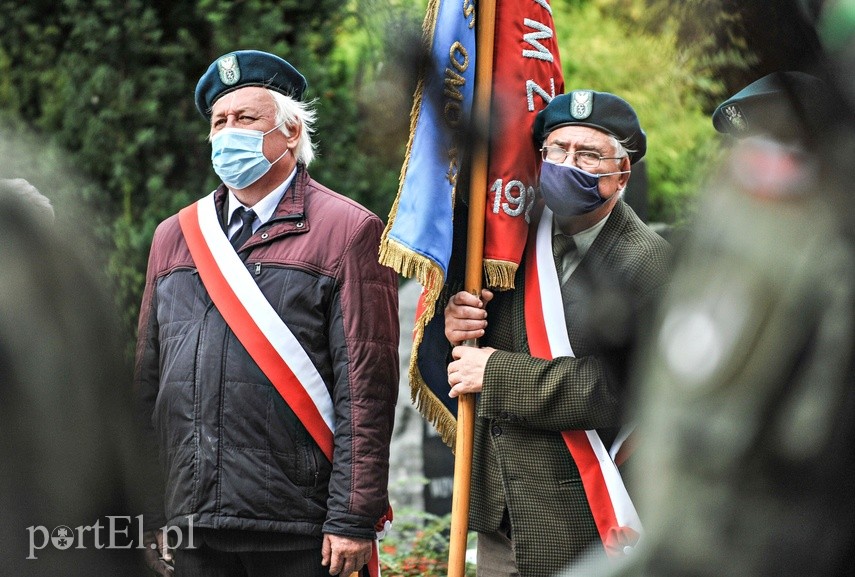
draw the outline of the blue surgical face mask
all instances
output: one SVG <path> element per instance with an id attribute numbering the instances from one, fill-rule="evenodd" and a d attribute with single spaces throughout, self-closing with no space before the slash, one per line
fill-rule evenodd
<path id="1" fill-rule="evenodd" d="M 268 172 L 272 166 L 287 154 L 288 149 L 278 158 L 271 163 L 263 154 L 263 144 L 264 136 L 278 129 L 281 124 L 266 132 L 228 127 L 221 130 L 211 139 L 212 149 L 211 159 L 214 171 L 229 188 L 240 190 L 250 186 Z"/>
<path id="2" fill-rule="evenodd" d="M 587 172 L 570 165 L 561 165 L 543 161 L 541 168 L 540 177 L 540 190 L 546 204 L 554 214 L 562 216 L 576 216 L 590 213 L 604 204 L 607 200 L 602 197 L 599 192 L 599 177 L 626 173 L 630 171 L 624 171 L 601 174 L 595 174 Z"/>

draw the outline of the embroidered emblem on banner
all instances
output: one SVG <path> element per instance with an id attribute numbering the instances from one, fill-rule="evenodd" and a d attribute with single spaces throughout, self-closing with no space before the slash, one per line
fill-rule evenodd
<path id="1" fill-rule="evenodd" d="M 235 55 L 227 55 L 217 60 L 217 66 L 220 79 L 224 84 L 230 86 L 236 84 L 240 79 L 240 69 Z"/>
<path id="2" fill-rule="evenodd" d="M 572 117 L 578 120 L 583 120 L 591 115 L 593 106 L 593 93 L 590 91 L 573 91 L 572 96 L 571 107 L 570 112 Z"/>

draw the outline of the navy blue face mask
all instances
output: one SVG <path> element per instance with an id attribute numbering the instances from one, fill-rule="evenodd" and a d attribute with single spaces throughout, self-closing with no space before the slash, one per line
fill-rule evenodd
<path id="1" fill-rule="evenodd" d="M 569 165 L 561 165 L 543 161 L 541 168 L 540 177 L 540 190 L 546 204 L 555 215 L 566 216 L 576 216 L 590 213 L 603 205 L 607 201 L 599 193 L 599 177 L 626 173 L 630 171 L 623 171 L 601 174 L 593 174 Z"/>

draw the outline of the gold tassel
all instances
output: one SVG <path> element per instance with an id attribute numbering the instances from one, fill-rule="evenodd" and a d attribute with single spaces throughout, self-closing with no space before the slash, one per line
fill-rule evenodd
<path id="1" fill-rule="evenodd" d="M 484 259 L 484 269 L 486 282 L 486 286 L 498 290 L 506 290 L 514 288 L 514 280 L 518 265 L 512 262 L 489 259 Z"/>

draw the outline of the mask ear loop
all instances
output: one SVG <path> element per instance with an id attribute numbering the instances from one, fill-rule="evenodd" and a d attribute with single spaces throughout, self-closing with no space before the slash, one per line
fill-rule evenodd
<path id="1" fill-rule="evenodd" d="M 286 155 L 287 155 L 290 149 L 286 148 L 286 150 L 275 160 L 270 163 L 272 167 L 272 165 L 273 165 L 280 160 Z"/>
<path id="2" fill-rule="evenodd" d="M 615 175 L 624 174 L 630 173 L 632 171 L 617 171 L 619 172 L 606 173 L 597 175 L 599 179 L 599 177 Z M 626 185 L 616 191 L 617 196 L 620 197 L 622 196 L 626 189 Z"/>
<path id="3" fill-rule="evenodd" d="M 626 174 L 632 172 L 630 171 L 620 171 L 616 172 L 599 174 L 597 176 L 599 180 L 600 177 L 613 175 Z M 616 191 L 618 197 L 622 196 L 625 190 L 626 190 L 626 186 L 625 186 Z"/>
<path id="4" fill-rule="evenodd" d="M 285 122 L 285 120 L 284 120 L 266 132 L 263 133 L 263 137 L 275 131 L 281 127 Z"/>
<path id="5" fill-rule="evenodd" d="M 599 177 L 615 175 L 623 174 L 627 174 L 631 173 L 631 169 L 626 171 L 619 171 L 607 173 L 604 173 L 596 175 L 599 179 Z M 628 158 L 625 156 L 621 157 L 620 156 L 621 164 L 623 159 Z"/>
<path id="6" fill-rule="evenodd" d="M 573 165 L 565 164 L 560 164 L 556 166 L 562 166 L 569 169 L 578 171 L 588 176 L 597 178 L 614 175 L 621 174 L 627 174 L 631 172 L 631 170 L 606 173 L 599 174 L 590 172 Z"/>
<path id="7" fill-rule="evenodd" d="M 275 131 L 281 127 L 285 123 L 285 119 L 282 122 L 263 134 L 262 137 L 267 135 Z M 283 158 L 288 153 L 290 149 L 286 148 L 285 152 L 284 152 L 275 160 L 271 162 L 271 166 Z"/>

